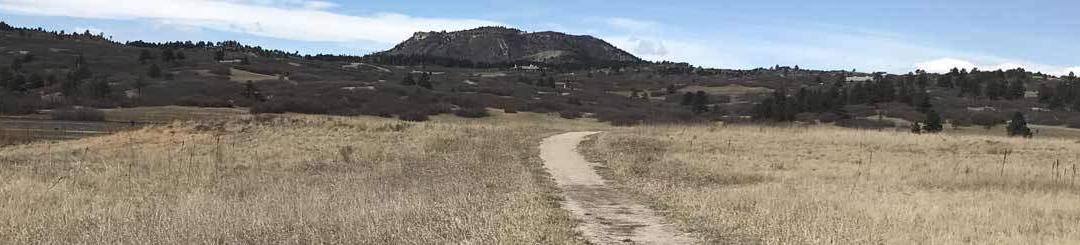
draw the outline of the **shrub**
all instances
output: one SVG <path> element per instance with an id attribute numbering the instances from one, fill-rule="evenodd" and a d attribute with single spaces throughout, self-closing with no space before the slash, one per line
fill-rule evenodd
<path id="1" fill-rule="evenodd" d="M 26 95 L 4 92 L 0 92 L 0 114 L 9 115 L 16 115 L 31 114 L 36 112 L 42 103 L 40 97 L 36 96 Z"/>
<path id="2" fill-rule="evenodd" d="M 467 108 L 462 108 L 454 112 L 454 115 L 461 117 L 468 118 L 479 118 L 488 117 L 489 115 L 485 108 L 477 107 L 465 107 Z"/>
<path id="3" fill-rule="evenodd" d="M 643 114 L 631 112 L 608 112 L 604 113 L 598 113 L 598 118 L 600 121 L 607 122 L 614 126 L 631 126 L 638 125 L 644 122 L 647 117 Z"/>
<path id="4" fill-rule="evenodd" d="M 560 117 L 561 117 L 565 119 L 577 119 L 582 117 L 583 113 L 579 111 L 573 110 L 567 110 L 559 112 Z"/>
<path id="5" fill-rule="evenodd" d="M 232 103 L 224 99 L 206 96 L 197 95 L 195 96 L 188 96 L 180 99 L 176 104 L 182 106 L 207 107 L 232 107 Z"/>
<path id="6" fill-rule="evenodd" d="M 1075 117 L 1068 120 L 1067 127 L 1071 128 L 1075 128 L 1080 129 L 1080 117 Z"/>
<path id="7" fill-rule="evenodd" d="M 547 100 L 537 101 L 529 102 L 524 109 L 526 111 L 530 111 L 534 112 L 543 113 L 555 112 L 564 110 L 567 106 L 564 104 L 551 101 Z"/>
<path id="8" fill-rule="evenodd" d="M 314 102 L 306 99 L 296 98 L 280 98 L 256 104 L 250 110 L 252 114 L 270 113 L 286 113 L 290 112 L 294 113 L 313 114 L 326 114 L 331 109 L 327 104 Z"/>
<path id="9" fill-rule="evenodd" d="M 972 124 L 978 125 L 988 129 L 1005 122 L 1005 119 L 993 113 L 979 112 L 981 113 L 976 113 L 971 116 L 971 120 Z"/>
<path id="10" fill-rule="evenodd" d="M 103 111 L 92 108 L 82 107 L 77 107 L 73 108 L 68 108 L 58 109 L 51 111 L 50 115 L 53 120 L 80 121 L 105 121 L 105 114 Z"/>
<path id="11" fill-rule="evenodd" d="M 417 122 L 422 122 L 430 120 L 427 113 L 415 111 L 410 111 L 399 115 L 399 119 L 404 121 Z"/>
<path id="12" fill-rule="evenodd" d="M 799 113 L 795 115 L 795 117 L 796 121 L 813 123 L 817 122 L 819 115 L 815 113 L 803 112 L 805 113 Z"/>
<path id="13" fill-rule="evenodd" d="M 832 112 L 827 112 L 823 113 L 818 116 L 818 120 L 823 123 L 830 123 L 835 122 L 846 119 L 846 117 L 840 114 L 839 114 Z"/>
<path id="14" fill-rule="evenodd" d="M 836 125 L 841 127 L 861 129 L 880 129 L 891 128 L 896 127 L 895 123 L 891 121 L 876 120 L 864 119 L 845 119 L 836 122 Z"/>

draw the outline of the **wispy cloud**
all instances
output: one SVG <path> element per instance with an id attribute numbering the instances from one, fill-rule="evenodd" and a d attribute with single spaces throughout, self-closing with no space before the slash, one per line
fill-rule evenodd
<path id="1" fill-rule="evenodd" d="M 327 10 L 338 5 L 331 2 L 306 0 L 187 0 L 183 1 L 161 0 L 0 0 L 0 11 L 29 15 L 74 17 L 83 18 L 148 21 L 164 24 L 198 27 L 221 31 L 243 33 L 266 37 L 303 41 L 334 42 L 371 42 L 391 44 L 404 40 L 417 31 L 460 30 L 481 26 L 502 25 L 496 22 L 472 19 L 424 18 L 392 13 L 382 13 L 366 16 L 342 15 Z"/>
<path id="2" fill-rule="evenodd" d="M 615 17 L 606 19 L 605 22 L 612 27 L 626 31 L 655 31 L 662 26 L 656 22 L 640 20 L 628 18 L 619 17 Z"/>
<path id="3" fill-rule="evenodd" d="M 970 70 L 974 68 L 985 71 L 998 70 L 1006 70 L 1020 68 L 1031 71 L 1037 71 L 1056 76 L 1066 75 L 1070 72 L 1080 72 L 1080 67 L 1065 67 L 1035 63 L 1018 61 L 1006 61 L 998 63 L 978 63 L 962 59 L 954 58 L 941 58 L 923 62 L 917 63 L 915 68 L 934 73 L 946 73 L 955 68 Z"/>

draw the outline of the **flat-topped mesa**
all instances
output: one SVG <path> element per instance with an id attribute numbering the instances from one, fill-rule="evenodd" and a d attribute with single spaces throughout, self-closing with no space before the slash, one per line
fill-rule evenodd
<path id="1" fill-rule="evenodd" d="M 409 39 L 390 50 L 379 53 L 383 55 L 406 56 L 424 56 L 460 60 L 478 63 L 537 63 L 560 64 L 591 64 L 617 62 L 640 62 L 640 59 L 602 40 L 589 36 L 580 36 L 548 31 L 531 33 L 517 29 L 504 27 L 481 27 L 473 29 L 451 32 L 442 31 L 436 32 L 417 32 Z"/>

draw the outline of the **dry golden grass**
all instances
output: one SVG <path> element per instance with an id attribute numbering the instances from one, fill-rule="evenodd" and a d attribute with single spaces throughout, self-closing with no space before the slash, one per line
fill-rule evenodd
<path id="1" fill-rule="evenodd" d="M 0 243 L 184 244 L 229 243 L 431 244 L 436 243 L 526 244 L 582 244 L 573 230 L 574 222 L 558 207 L 554 185 L 543 171 L 536 148 L 542 137 L 565 130 L 548 123 L 528 123 L 526 119 L 540 115 L 498 115 L 488 120 L 405 123 L 387 119 L 299 116 L 240 120 L 226 123 L 182 123 L 60 143 L 44 143 L 0 148 Z M 566 128 L 592 125 L 585 121 Z"/>
<path id="2" fill-rule="evenodd" d="M 249 114 L 247 108 L 211 108 L 176 106 L 161 106 L 159 107 L 142 107 L 130 108 L 102 109 L 106 116 L 106 120 L 117 122 L 128 122 L 132 121 L 136 122 L 167 123 L 175 121 L 206 120 L 213 119 L 217 120 L 224 119 L 237 119 Z"/>
<path id="3" fill-rule="evenodd" d="M 898 132 L 861 131 L 832 128 L 785 128 L 698 126 L 694 127 L 642 127 L 609 132 L 583 144 L 583 150 L 591 159 L 603 163 L 606 176 L 660 210 L 687 229 L 698 233 L 713 243 L 817 244 L 1080 244 L 1080 181 L 1077 171 L 1080 164 L 1080 142 L 1064 139 L 1025 139 L 964 135 L 916 135 Z M 1010 151 L 1003 168 L 1003 155 Z"/>

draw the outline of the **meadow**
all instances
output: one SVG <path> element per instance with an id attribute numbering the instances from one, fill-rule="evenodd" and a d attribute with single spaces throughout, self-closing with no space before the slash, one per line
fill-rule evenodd
<path id="1" fill-rule="evenodd" d="M 573 229 L 575 222 L 558 206 L 555 186 L 541 166 L 537 147 L 542 137 L 565 131 L 596 126 L 592 122 L 552 123 L 554 117 L 523 113 L 476 120 L 440 118 L 424 123 L 408 123 L 382 118 L 285 115 L 277 116 L 247 116 L 239 119 L 167 124 L 102 136 L 59 142 L 41 142 L 0 148 L 0 243 L 69 244 L 73 243 L 118 244 L 284 243 L 289 244 L 415 244 L 450 243 L 513 244 L 583 244 Z"/>
<path id="2" fill-rule="evenodd" d="M 1077 169 L 1080 164 L 1080 142 L 1073 138 L 1048 138 L 1027 139 L 965 134 L 919 135 L 903 132 L 864 131 L 821 126 L 794 127 L 716 126 L 655 126 L 629 128 L 600 134 L 582 144 L 582 150 L 591 160 L 603 164 L 602 175 L 661 212 L 684 229 L 698 234 L 710 243 L 745 244 L 1075 244 L 1080 242 L 1080 185 Z"/>

